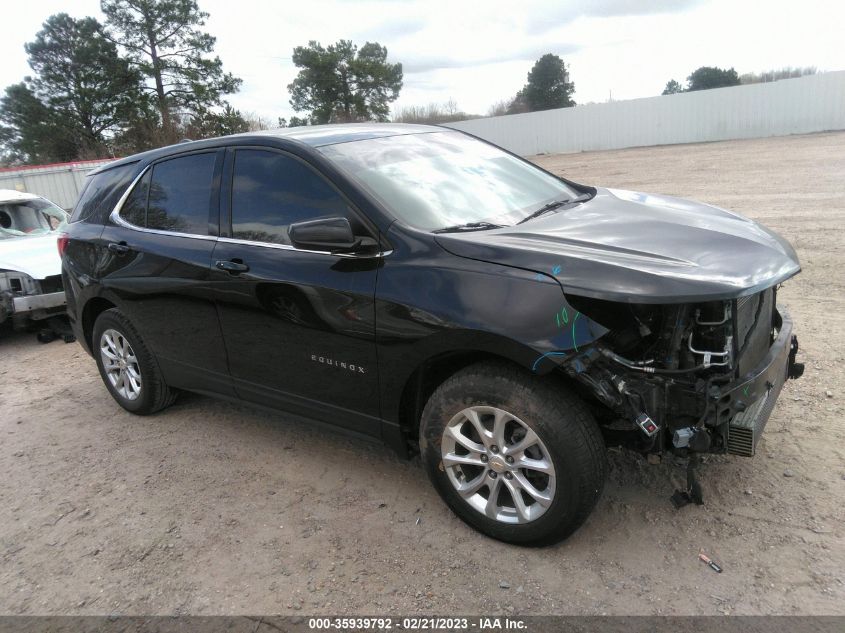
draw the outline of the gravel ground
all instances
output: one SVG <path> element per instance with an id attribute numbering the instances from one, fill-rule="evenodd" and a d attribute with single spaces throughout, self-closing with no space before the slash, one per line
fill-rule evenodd
<path id="1" fill-rule="evenodd" d="M 0 612 L 20 614 L 398 614 L 845 614 L 845 460 L 843 316 L 843 218 L 845 210 L 845 132 L 804 136 L 537 157 L 539 164 L 582 182 L 691 197 L 739 211 L 776 229 L 796 246 L 805 270 L 778 295 L 793 313 L 807 371 L 784 389 L 756 458 L 710 457 L 702 470 L 706 506 L 674 511 L 667 498 L 684 477 L 681 467 L 671 464 L 649 465 L 636 455 L 612 450 L 610 476 L 602 500 L 584 527 L 566 542 L 546 549 L 525 549 L 493 542 L 465 527 L 437 498 L 418 461 L 402 462 L 384 447 L 326 432 L 307 423 L 187 394 L 172 409 L 151 418 L 135 418 L 118 407 L 103 388 L 93 362 L 76 344 L 38 344 L 33 335 L 4 335 L 0 341 L 0 471 L 6 473 L 0 493 Z M 696 559 L 701 547 L 725 568 L 719 575 Z"/>

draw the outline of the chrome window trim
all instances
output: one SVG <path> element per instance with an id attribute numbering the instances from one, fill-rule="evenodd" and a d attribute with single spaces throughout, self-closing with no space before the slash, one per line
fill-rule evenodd
<path id="1" fill-rule="evenodd" d="M 128 222 L 120 216 L 120 211 L 134 188 L 152 166 L 152 164 L 144 168 L 132 181 L 113 209 L 109 217 L 113 223 L 123 228 L 144 233 L 205 240 L 216 241 L 233 244 L 237 244 L 306 253 L 327 255 L 335 257 L 361 259 L 382 258 L 390 255 L 394 251 L 390 250 L 369 254 L 341 253 L 333 253 L 329 251 L 322 251 L 299 249 L 291 245 L 255 241 L 209 235 L 200 235 L 140 227 Z"/>
<path id="2" fill-rule="evenodd" d="M 109 218 L 113 223 L 127 229 L 145 233 L 190 238 L 213 241 L 218 240 L 217 236 L 186 233 L 141 227 L 135 225 L 127 221 L 120 216 L 120 211 L 131 193 L 137 184 L 143 177 L 154 165 L 150 164 L 143 169 L 133 180 L 127 189 L 118 201 L 110 215 Z"/>
<path id="3" fill-rule="evenodd" d="M 310 250 L 297 248 L 293 245 L 254 241 L 235 238 L 219 237 L 217 240 L 224 243 L 252 246 L 297 252 L 327 255 L 335 257 L 361 259 L 381 258 L 389 256 L 394 251 L 390 250 L 373 253 L 337 253 L 329 251 Z"/>

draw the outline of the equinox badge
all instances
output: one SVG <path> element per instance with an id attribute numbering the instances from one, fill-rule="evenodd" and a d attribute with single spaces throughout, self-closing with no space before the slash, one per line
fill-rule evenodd
<path id="1" fill-rule="evenodd" d="M 322 364 L 329 365 L 356 373 L 360 373 L 362 374 L 367 373 L 363 366 L 336 360 L 329 357 L 321 356 L 312 353 L 311 358 L 312 362 L 318 362 Z"/>

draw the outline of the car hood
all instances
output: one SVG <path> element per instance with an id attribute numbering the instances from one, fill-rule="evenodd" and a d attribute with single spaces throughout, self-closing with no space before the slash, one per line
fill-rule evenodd
<path id="1" fill-rule="evenodd" d="M 43 279 L 47 277 L 61 274 L 61 262 L 57 248 L 57 233 L 51 233 L 46 235 L 14 237 L 0 239 L 0 270 L 11 270 L 23 273 L 35 279 Z"/>
<path id="2" fill-rule="evenodd" d="M 709 205 L 677 198 L 620 190 L 598 188 L 594 197 L 588 201 L 522 224 L 493 230 L 438 234 L 435 239 L 444 248 L 455 255 L 529 270 L 556 277 L 566 293 L 616 301 L 636 303 L 666 303 L 728 299 L 750 294 L 779 283 L 800 272 L 800 264 L 793 247 L 781 237 L 761 225 L 738 214 Z"/>

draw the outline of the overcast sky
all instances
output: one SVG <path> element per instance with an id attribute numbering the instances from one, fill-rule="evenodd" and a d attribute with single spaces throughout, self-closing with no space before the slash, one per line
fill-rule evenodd
<path id="1" fill-rule="evenodd" d="M 426 0 L 359 1 L 347 0 L 199 0 L 200 7 L 211 14 L 206 29 L 218 38 L 216 51 L 223 60 L 224 68 L 245 80 L 241 92 L 228 98 L 235 107 L 273 120 L 293 114 L 286 88 L 297 72 L 290 59 L 292 48 L 314 39 L 326 45 L 344 37 L 360 44 L 374 40 L 388 47 L 389 60 L 404 63 L 404 86 L 395 107 L 455 100 L 463 111 L 484 115 L 492 103 L 512 97 L 523 85 L 534 60 L 548 52 L 560 55 L 569 67 L 578 104 L 658 95 L 671 77 L 683 83 L 689 72 L 702 65 L 733 66 L 740 74 L 792 66 L 815 66 L 822 70 L 845 70 L 845 4 L 839 0 L 639 0 L 488 0 L 481 2 Z M 30 72 L 23 47 L 50 14 L 65 11 L 76 17 L 91 15 L 102 20 L 98 0 L 3 1 L 0 23 L 0 88 L 16 82 Z"/>

